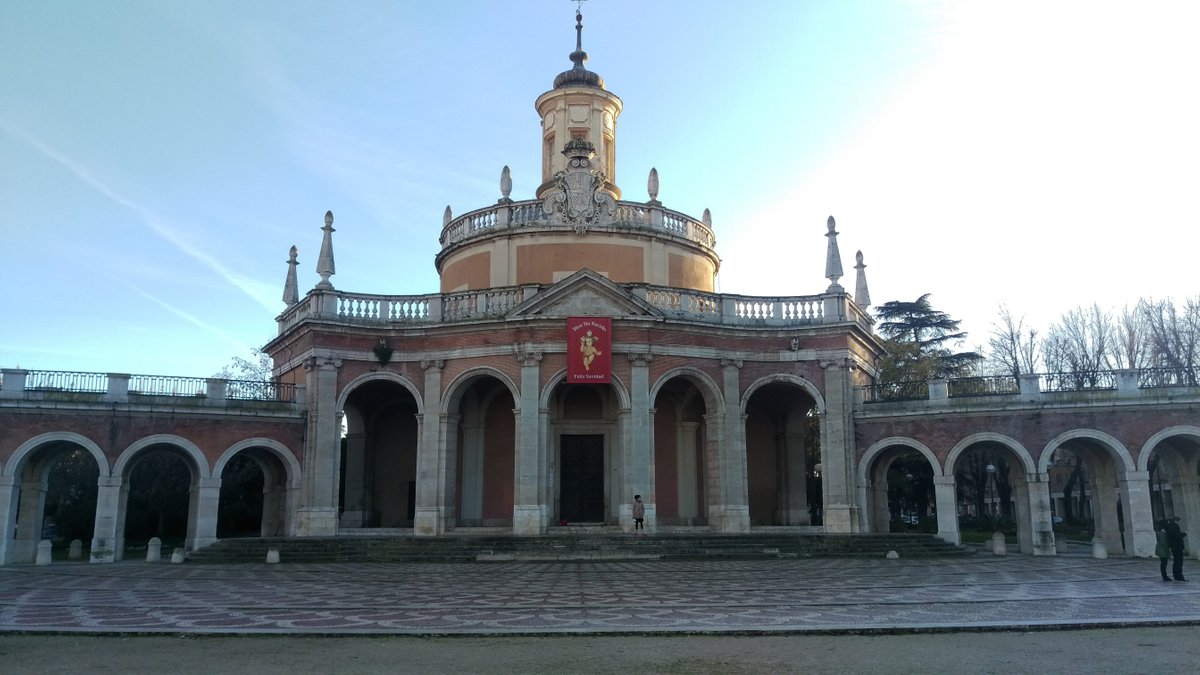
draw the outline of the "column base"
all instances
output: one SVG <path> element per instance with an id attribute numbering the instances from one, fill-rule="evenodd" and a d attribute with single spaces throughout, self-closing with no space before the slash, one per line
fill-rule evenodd
<path id="1" fill-rule="evenodd" d="M 727 533 L 749 533 L 750 527 L 749 506 L 716 506 L 710 509 L 710 524 L 716 531 Z"/>
<path id="2" fill-rule="evenodd" d="M 854 533 L 859 531 L 859 516 L 857 507 L 843 505 L 827 505 L 824 510 L 823 524 L 827 533 Z"/>
<path id="3" fill-rule="evenodd" d="M 538 536 L 545 533 L 544 524 L 545 520 L 542 511 L 542 507 L 537 505 L 530 506 L 514 506 L 513 517 L 513 534 L 521 536 Z"/>
<path id="4" fill-rule="evenodd" d="M 112 563 L 116 561 L 117 557 L 115 548 L 110 541 L 102 538 L 92 538 L 90 548 L 90 556 L 89 561 L 92 563 Z"/>
<path id="5" fill-rule="evenodd" d="M 337 534 L 337 510 L 333 508 L 303 508 L 298 511 L 298 520 L 297 535 L 302 536 L 332 536 Z"/>
<path id="6" fill-rule="evenodd" d="M 442 509 L 438 507 L 418 507 L 415 512 L 414 517 L 414 534 L 417 536 L 437 536 L 445 533 L 446 529 L 445 524 L 445 517 Z"/>

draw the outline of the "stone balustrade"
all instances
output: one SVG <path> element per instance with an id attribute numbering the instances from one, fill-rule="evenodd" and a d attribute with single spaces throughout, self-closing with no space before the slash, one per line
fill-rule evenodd
<path id="1" fill-rule="evenodd" d="M 527 228 L 572 230 L 572 226 L 559 222 L 552 216 L 544 213 L 540 199 L 501 203 L 466 213 L 452 219 L 444 226 L 439 240 L 444 250 L 479 236 L 485 236 L 507 228 Z M 667 209 L 658 204 L 619 201 L 612 217 L 604 217 L 590 229 L 595 231 L 641 229 L 681 238 L 708 249 L 715 248 L 715 237 L 710 227 L 687 215 Z"/>
<path id="2" fill-rule="evenodd" d="M 304 386 L 276 382 L 193 377 L 57 371 L 43 371 L 16 369 L 0 369 L 0 399 L 13 399 L 70 400 L 112 403 L 136 403 L 158 398 L 183 398 L 197 403 L 223 405 L 228 401 L 251 401 L 302 404 Z"/>
<path id="3" fill-rule="evenodd" d="M 280 335 L 307 320 L 332 321 L 345 324 L 387 326 L 422 325 L 499 319 L 543 289 L 539 284 L 437 294 L 396 296 L 314 290 L 298 303 L 287 309 L 277 320 Z M 626 286 L 632 294 L 661 310 L 670 318 L 732 326 L 800 326 L 829 323 L 855 322 L 867 329 L 872 323 L 871 318 L 844 293 L 830 293 L 806 296 L 748 296 L 712 293 L 676 288 L 631 284 Z"/>
<path id="4" fill-rule="evenodd" d="M 1188 390 L 1191 397 L 1200 393 L 1200 369 L 1143 368 L 1119 370 L 1101 370 L 1088 373 L 1063 372 L 997 376 L 935 379 L 924 382 L 898 382 L 873 384 L 861 387 L 861 402 L 867 405 L 884 404 L 909 404 L 916 407 L 950 405 L 954 399 L 989 397 L 999 400 L 1006 399 L 1037 402 L 1050 402 L 1060 399 L 1067 402 L 1075 402 L 1079 396 L 1095 396 L 1124 399 L 1146 395 L 1158 397 L 1156 390 Z"/>

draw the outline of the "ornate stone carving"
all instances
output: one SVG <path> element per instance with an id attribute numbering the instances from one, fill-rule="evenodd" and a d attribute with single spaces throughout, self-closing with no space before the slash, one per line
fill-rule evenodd
<path id="1" fill-rule="evenodd" d="M 721 359 L 720 364 L 723 368 L 727 368 L 732 367 L 739 369 L 743 368 L 743 361 L 739 359 Z"/>
<path id="2" fill-rule="evenodd" d="M 546 197 L 542 205 L 544 213 L 563 224 L 572 226 L 578 234 L 584 234 L 593 226 L 605 219 L 611 220 L 616 210 L 616 203 L 612 195 L 601 189 L 606 181 L 603 171 L 593 168 L 594 145 L 582 138 L 575 138 L 564 146 L 563 153 L 568 158 L 566 171 L 555 173 L 556 190 Z"/>
<path id="3" fill-rule="evenodd" d="M 649 365 L 653 360 L 653 354 L 647 352 L 635 353 L 631 352 L 628 355 L 629 362 L 634 365 Z"/>
<path id="4" fill-rule="evenodd" d="M 420 363 L 421 367 L 426 370 L 433 369 L 441 370 L 445 364 L 445 360 L 439 359 L 432 360 L 422 360 Z"/>
<path id="5" fill-rule="evenodd" d="M 540 363 L 543 358 L 543 353 L 540 351 L 534 351 L 518 346 L 516 349 L 516 355 L 517 361 L 523 365 L 534 366 Z"/>

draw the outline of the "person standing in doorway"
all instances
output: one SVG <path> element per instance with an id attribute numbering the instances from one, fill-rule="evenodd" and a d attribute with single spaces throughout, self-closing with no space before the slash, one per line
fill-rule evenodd
<path id="1" fill-rule="evenodd" d="M 644 534 L 644 528 L 645 506 L 641 499 L 641 495 L 635 495 L 632 510 L 632 515 L 634 523 L 635 534 Z"/>
<path id="2" fill-rule="evenodd" d="M 1167 566 L 1170 555 L 1170 551 L 1166 529 L 1167 520 L 1156 521 L 1156 543 L 1155 554 L 1160 560 L 1160 571 L 1163 582 L 1170 582 L 1171 580 L 1167 573 Z"/>
<path id="3" fill-rule="evenodd" d="M 1175 581 L 1186 581 L 1182 569 L 1185 546 L 1184 544 L 1187 534 L 1181 530 L 1178 524 L 1179 517 L 1168 519 L 1165 528 L 1168 545 L 1173 558 L 1172 576 Z"/>

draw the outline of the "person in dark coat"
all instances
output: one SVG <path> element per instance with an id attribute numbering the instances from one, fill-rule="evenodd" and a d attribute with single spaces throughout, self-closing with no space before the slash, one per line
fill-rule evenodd
<path id="1" fill-rule="evenodd" d="M 634 523 L 634 527 L 635 533 L 640 533 L 644 534 L 644 526 L 645 506 L 641 499 L 641 495 L 635 495 L 632 510 L 632 515 Z"/>
<path id="2" fill-rule="evenodd" d="M 1186 581 L 1183 575 L 1182 567 L 1185 548 L 1185 541 L 1187 534 L 1181 530 L 1178 524 L 1179 518 L 1176 517 L 1168 520 L 1165 527 L 1168 545 L 1173 558 L 1172 574 L 1174 581 Z"/>
<path id="3" fill-rule="evenodd" d="M 1160 560 L 1160 571 L 1163 582 L 1169 582 L 1172 580 L 1167 573 L 1167 565 L 1170 558 L 1170 551 L 1166 529 L 1167 520 L 1160 520 L 1155 523 L 1156 545 L 1155 554 Z"/>

